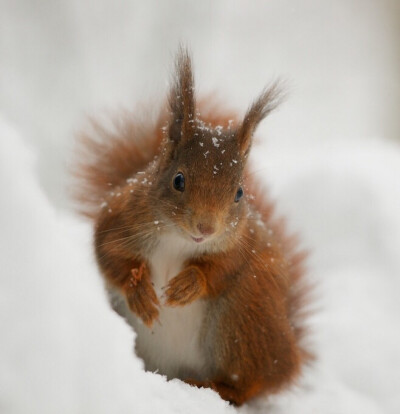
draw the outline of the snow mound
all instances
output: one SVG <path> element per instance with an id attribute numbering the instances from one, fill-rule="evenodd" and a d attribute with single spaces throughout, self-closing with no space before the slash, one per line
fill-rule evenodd
<path id="1" fill-rule="evenodd" d="M 0 345 L 0 411 L 6 413 L 188 413 L 225 413 L 237 411 L 211 391 L 192 388 L 177 380 L 168 382 L 161 376 L 143 371 L 143 363 L 133 355 L 134 333 L 108 306 L 95 263 L 91 255 L 91 227 L 70 213 L 57 211 L 39 186 L 35 168 L 35 155 L 17 132 L 0 119 L 0 183 L 1 187 L 0 244 L 0 327 L 2 334 Z M 298 229 L 306 246 L 312 250 L 309 262 L 310 279 L 317 281 L 317 311 L 310 322 L 314 333 L 313 340 L 318 359 L 314 366 L 308 369 L 296 388 L 267 400 L 259 399 L 237 410 L 241 413 L 269 412 L 274 414 L 307 413 L 396 413 L 399 409 L 398 378 L 400 338 L 399 324 L 400 306 L 397 293 L 400 287 L 400 213 L 400 150 L 398 146 L 378 140 L 338 141 L 334 148 L 316 148 L 289 156 L 258 149 L 258 163 L 268 162 L 263 170 L 274 195 L 278 197 L 280 209 L 288 214 L 290 227 Z"/>

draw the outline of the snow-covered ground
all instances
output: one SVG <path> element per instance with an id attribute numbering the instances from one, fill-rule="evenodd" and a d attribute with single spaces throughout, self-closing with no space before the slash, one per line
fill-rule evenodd
<path id="1" fill-rule="evenodd" d="M 261 126 L 259 135 L 266 137 L 253 153 L 254 168 L 269 188 L 281 212 L 287 215 L 290 228 L 299 232 L 304 246 L 310 249 L 309 278 L 317 283 L 315 314 L 310 320 L 317 359 L 296 388 L 267 400 L 259 399 L 237 410 L 242 413 L 298 414 L 303 413 L 400 413 L 400 303 L 397 298 L 400 287 L 400 156 L 398 114 L 400 98 L 400 84 L 395 15 L 397 1 L 340 0 L 322 5 L 316 0 L 265 2 L 218 1 L 191 2 L 89 1 L 41 2 L 2 0 L 0 20 L 0 413 L 219 413 L 236 412 L 211 391 L 194 389 L 178 381 L 166 382 L 162 376 L 143 372 L 141 361 L 133 355 L 134 334 L 108 306 L 92 254 L 90 225 L 72 213 L 68 202 L 66 174 L 73 134 L 83 123 L 84 113 L 127 106 L 141 100 L 155 102 L 163 97 L 175 49 L 180 40 L 192 45 L 199 88 L 205 91 L 217 87 L 230 104 L 242 111 L 267 81 L 277 74 L 289 79 L 289 100 Z"/>

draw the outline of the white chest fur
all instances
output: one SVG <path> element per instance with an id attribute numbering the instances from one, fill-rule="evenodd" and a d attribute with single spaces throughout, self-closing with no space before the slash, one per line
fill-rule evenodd
<path id="1" fill-rule="evenodd" d="M 157 295 L 161 301 L 159 321 L 153 324 L 152 328 L 148 328 L 130 312 L 126 319 L 132 324 L 137 334 L 136 343 L 136 350 L 138 354 L 144 361 L 147 369 L 166 375 L 170 378 L 176 377 L 180 378 L 205 379 L 209 370 L 204 353 L 200 344 L 200 333 L 206 309 L 206 302 L 199 300 L 183 307 L 167 307 L 163 305 L 162 288 L 166 286 L 171 279 L 181 271 L 184 261 L 193 254 L 198 246 L 174 234 L 160 236 L 159 244 L 148 259 L 150 266 L 152 280 Z"/>

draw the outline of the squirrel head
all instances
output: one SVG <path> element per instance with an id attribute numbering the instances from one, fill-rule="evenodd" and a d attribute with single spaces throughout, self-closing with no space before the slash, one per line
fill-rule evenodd
<path id="1" fill-rule="evenodd" d="M 157 192 L 156 197 L 160 202 L 157 208 L 165 220 L 176 226 L 186 238 L 198 243 L 220 240 L 224 237 L 228 239 L 230 235 L 244 225 L 247 208 L 243 174 L 255 130 L 262 119 L 277 106 L 279 98 L 279 88 L 277 83 L 264 90 L 248 109 L 240 125 L 225 128 L 204 123 L 196 111 L 196 103 L 191 59 L 187 50 L 181 48 L 176 59 L 176 73 L 169 97 L 170 115 L 168 126 L 165 130 L 166 136 L 161 150 L 159 168 L 156 180 L 157 184 L 152 188 Z"/>

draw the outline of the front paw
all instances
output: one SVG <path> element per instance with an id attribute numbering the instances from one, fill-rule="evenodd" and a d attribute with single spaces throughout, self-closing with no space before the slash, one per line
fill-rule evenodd
<path id="1" fill-rule="evenodd" d="M 149 327 L 153 324 L 154 320 L 157 320 L 159 313 L 158 307 L 159 303 L 158 299 L 150 280 L 150 275 L 147 267 L 143 262 L 140 267 L 131 270 L 131 276 L 128 280 L 123 289 L 130 309 L 134 313 L 141 318 L 144 323 Z"/>
<path id="2" fill-rule="evenodd" d="M 194 301 L 202 296 L 206 290 L 206 279 L 202 271 L 197 266 L 189 266 L 172 279 L 166 287 L 165 290 L 164 295 L 166 299 L 165 304 L 169 306 L 184 306 Z"/>

